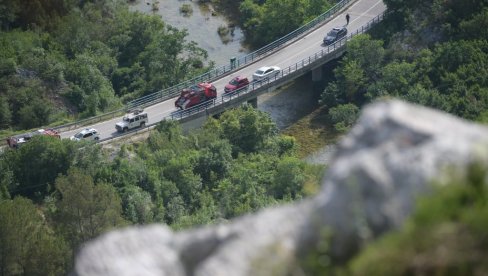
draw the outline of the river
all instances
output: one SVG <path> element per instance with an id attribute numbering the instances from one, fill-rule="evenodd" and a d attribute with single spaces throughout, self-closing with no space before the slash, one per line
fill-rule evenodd
<path id="1" fill-rule="evenodd" d="M 137 0 L 131 7 L 132 10 L 136 10 L 148 14 L 155 14 L 160 16 L 164 22 L 179 29 L 186 29 L 188 33 L 187 40 L 197 42 L 198 46 L 206 50 L 209 56 L 209 60 L 213 60 L 219 66 L 228 63 L 231 57 L 245 54 L 249 51 L 241 44 L 244 40 L 244 35 L 240 27 L 236 27 L 222 40 L 218 33 L 218 27 L 229 27 L 229 22 L 223 15 L 213 12 L 215 9 L 209 4 L 198 4 L 197 1 L 179 0 Z M 179 11 L 183 4 L 189 5 L 194 12 L 186 16 Z M 153 12 L 153 6 L 158 7 Z"/>

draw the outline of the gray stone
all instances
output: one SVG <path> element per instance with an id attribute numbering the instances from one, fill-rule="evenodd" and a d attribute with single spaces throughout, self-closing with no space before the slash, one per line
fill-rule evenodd
<path id="1" fill-rule="evenodd" d="M 301 274 L 296 259 L 316 249 L 326 230 L 330 232 L 330 254 L 334 259 L 346 259 L 359 250 L 364 243 L 389 230 L 399 228 L 411 212 L 416 198 L 428 192 L 432 179 L 448 179 L 447 171 L 457 167 L 462 174 L 462 168 L 474 160 L 486 158 L 488 146 L 488 129 L 439 112 L 397 101 L 378 102 L 366 108 L 356 125 L 346 137 L 338 144 L 323 182 L 322 190 L 317 196 L 294 204 L 270 208 L 257 213 L 244 216 L 223 224 L 173 233 L 166 226 L 133 227 L 108 233 L 88 243 L 81 251 L 76 260 L 75 274 L 82 275 L 269 275 Z"/>
<path id="2" fill-rule="evenodd" d="M 101 275 L 112 276 L 125 275 L 130 276 L 141 275 L 153 276 L 162 275 L 186 275 L 177 251 L 172 248 L 172 239 L 173 235 L 171 231 L 167 226 L 161 225 L 152 225 L 143 227 L 131 227 L 121 231 L 115 231 L 102 235 L 94 241 L 89 243 L 83 248 L 76 258 L 75 271 L 74 275 Z"/>

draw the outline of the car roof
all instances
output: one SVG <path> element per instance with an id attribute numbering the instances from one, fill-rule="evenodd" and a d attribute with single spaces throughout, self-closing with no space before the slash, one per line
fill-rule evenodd
<path id="1" fill-rule="evenodd" d="M 265 66 L 261 67 L 257 70 L 255 71 L 267 71 L 265 70 L 272 68 L 269 66 Z"/>
<path id="2" fill-rule="evenodd" d="M 143 112 L 141 113 L 136 113 L 138 114 L 132 113 L 131 113 L 126 116 L 123 116 L 130 119 L 141 115 L 145 115 L 146 113 L 147 112 Z"/>
<path id="3" fill-rule="evenodd" d="M 335 27 L 331 30 L 334 30 L 338 31 L 346 29 L 346 27 Z"/>
<path id="4" fill-rule="evenodd" d="M 97 132 L 97 130 L 93 128 L 87 128 L 81 131 L 80 132 L 80 133 L 85 134 L 91 132 Z"/>

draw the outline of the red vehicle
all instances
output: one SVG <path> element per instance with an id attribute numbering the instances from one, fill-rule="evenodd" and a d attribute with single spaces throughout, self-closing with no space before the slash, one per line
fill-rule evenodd
<path id="1" fill-rule="evenodd" d="M 249 85 L 249 81 L 247 77 L 245 77 L 237 76 L 230 81 L 229 84 L 226 85 L 224 89 L 224 92 L 227 93 L 237 90 L 241 88 Z"/>
<path id="2" fill-rule="evenodd" d="M 217 90 L 216 90 L 215 86 L 209 83 L 199 83 L 198 85 L 194 85 L 188 89 L 183 89 L 179 98 L 175 101 L 175 106 L 181 109 L 186 109 L 203 102 L 216 98 L 217 94 Z"/>
<path id="3" fill-rule="evenodd" d="M 37 135 L 46 135 L 58 138 L 59 139 L 61 138 L 59 134 L 56 130 L 52 129 L 48 129 L 44 130 L 45 129 L 40 129 L 38 130 L 33 132 L 17 135 L 7 138 L 7 143 L 10 147 L 15 148 L 17 148 L 24 143 L 27 142 L 33 137 Z"/>

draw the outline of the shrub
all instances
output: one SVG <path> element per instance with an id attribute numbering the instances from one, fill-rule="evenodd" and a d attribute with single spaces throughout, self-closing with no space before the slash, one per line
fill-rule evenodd
<path id="1" fill-rule="evenodd" d="M 183 4 L 180 8 L 180 13 L 181 13 L 185 16 L 189 16 L 193 13 L 193 9 L 191 5 L 189 4 Z"/>

